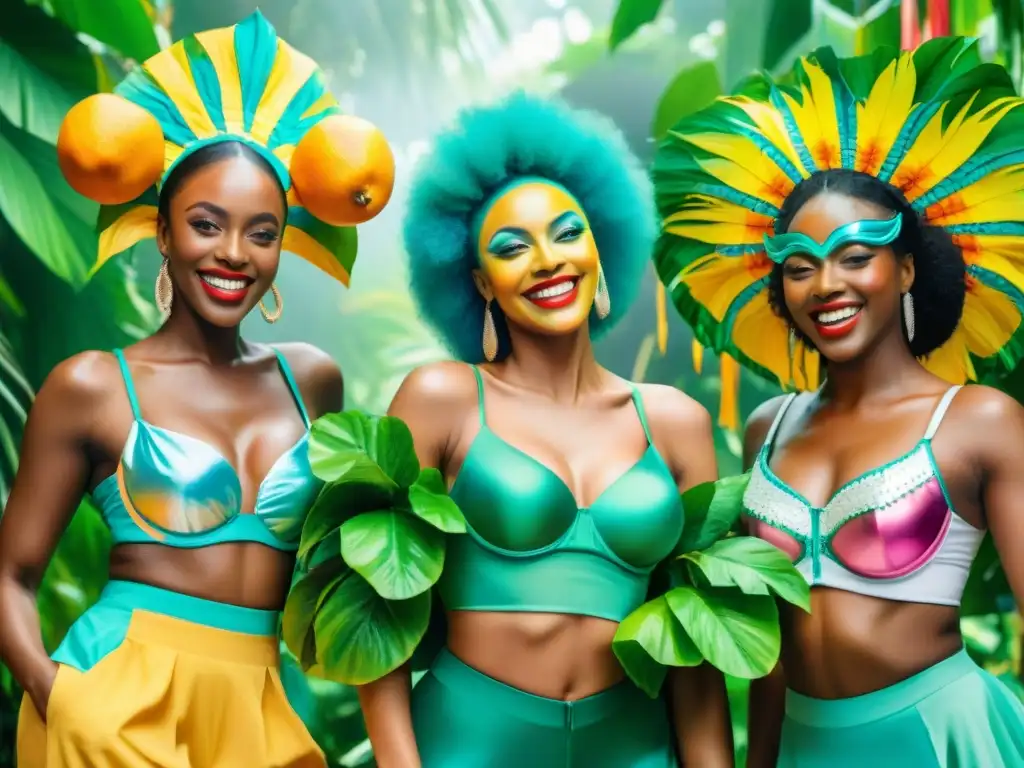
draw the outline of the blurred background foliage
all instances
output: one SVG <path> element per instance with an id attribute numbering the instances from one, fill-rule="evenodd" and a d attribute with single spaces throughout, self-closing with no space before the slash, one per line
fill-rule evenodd
<path id="1" fill-rule="evenodd" d="M 977 35 L 985 56 L 1004 65 L 1021 83 L 1022 0 L 620 0 L 518 0 L 384 0 L 346 4 L 317 0 L 265 0 L 260 7 L 285 38 L 320 62 L 345 108 L 377 123 L 393 143 L 398 164 L 397 192 L 385 213 L 361 229 L 360 255 L 351 290 L 346 292 L 297 259 L 284 259 L 278 285 L 289 301 L 282 321 L 271 328 L 257 318 L 246 322 L 245 333 L 259 342 L 304 339 L 328 351 L 340 362 L 347 379 L 347 406 L 381 413 L 409 369 L 447 354 L 416 316 L 407 289 L 399 232 L 409 169 L 434 133 L 465 104 L 493 99 L 514 86 L 552 94 L 615 119 L 640 158 L 650 161 L 656 142 L 678 119 L 703 106 L 757 67 L 779 72 L 816 45 L 829 44 L 848 56 L 880 45 L 911 46 L 934 34 Z M 151 243 L 109 263 L 90 281 L 84 280 L 96 254 L 95 207 L 65 184 L 56 165 L 55 142 L 61 119 L 71 104 L 89 93 L 111 90 L 131 65 L 185 34 L 235 22 L 253 10 L 253 0 L 5 0 L 0 40 L 0 507 L 5 501 L 16 468 L 22 427 L 35 390 L 55 363 L 83 349 L 122 346 L 151 332 L 159 321 L 151 297 L 158 261 Z M 652 271 L 631 314 L 597 347 L 602 362 L 623 376 L 678 385 L 716 413 L 720 388 L 719 368 L 710 356 L 697 374 L 688 328 L 670 312 L 667 338 L 657 339 L 656 316 L 659 289 Z M 39 596 L 45 644 L 54 649 L 71 622 L 95 599 L 106 578 L 109 539 L 94 507 L 85 499 L 55 554 Z M 964 599 L 964 631 L 971 654 L 1018 689 L 1020 623 L 991 541 L 985 540 Z M 304 678 L 287 658 L 283 667 L 288 694 L 335 766 L 372 765 L 354 692 L 344 686 Z M 0 768 L 11 766 L 20 691 L 8 672 L 0 666 Z M 743 373 L 739 406 L 743 417 L 778 389 Z M 738 434 L 719 428 L 716 440 L 722 474 L 740 471 Z M 738 753 L 745 753 L 745 685 L 730 679 Z M 1023 372 L 993 384 L 1024 400 Z"/>

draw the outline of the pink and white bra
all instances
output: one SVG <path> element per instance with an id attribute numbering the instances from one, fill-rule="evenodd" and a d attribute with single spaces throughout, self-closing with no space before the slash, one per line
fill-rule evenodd
<path id="1" fill-rule="evenodd" d="M 931 441 L 959 387 L 952 387 L 941 399 L 922 439 L 907 453 L 842 485 L 823 507 L 816 507 L 776 476 L 769 464 L 776 432 L 797 395 L 790 395 L 781 407 L 754 464 L 743 501 L 744 511 L 751 532 L 786 552 L 811 586 L 824 586 L 895 601 L 958 606 L 974 558 L 985 532 L 964 521 L 953 509 L 931 448 Z"/>

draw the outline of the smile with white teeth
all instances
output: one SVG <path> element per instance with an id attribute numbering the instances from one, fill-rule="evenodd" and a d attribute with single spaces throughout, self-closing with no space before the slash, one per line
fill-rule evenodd
<path id="1" fill-rule="evenodd" d="M 241 291 L 248 287 L 248 281 L 243 279 L 230 279 L 202 273 L 199 276 L 202 280 L 213 287 L 227 291 Z"/>
<path id="2" fill-rule="evenodd" d="M 850 306 L 838 309 L 816 313 L 815 321 L 822 325 L 834 325 L 849 319 L 858 314 L 861 309 L 861 306 Z"/>
<path id="3" fill-rule="evenodd" d="M 575 288 L 576 280 L 566 280 L 555 285 L 529 292 L 525 294 L 526 298 L 531 299 L 545 299 L 552 298 L 564 295 L 570 292 Z"/>

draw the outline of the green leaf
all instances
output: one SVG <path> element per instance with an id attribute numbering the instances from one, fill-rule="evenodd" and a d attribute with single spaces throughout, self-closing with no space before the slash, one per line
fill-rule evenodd
<path id="1" fill-rule="evenodd" d="M 777 665 L 781 641 L 777 605 L 771 596 L 747 595 L 735 590 L 699 590 L 691 586 L 679 586 L 664 595 L 670 609 L 706 660 L 724 673 L 746 679 L 756 679 L 766 675 Z"/>
<path id="2" fill-rule="evenodd" d="M 627 673 L 634 683 L 652 698 L 656 697 L 664 680 L 667 666 L 681 667 L 699 665 L 703 660 L 701 653 L 673 615 L 663 595 L 642 605 L 619 624 L 612 643 L 613 651 Z"/>
<path id="3" fill-rule="evenodd" d="M 445 543 L 443 534 L 417 518 L 399 511 L 382 511 L 358 515 L 341 526 L 341 554 L 346 563 L 369 582 L 382 597 L 391 600 L 404 600 L 428 591 L 440 577 L 444 565 Z"/>
<path id="4" fill-rule="evenodd" d="M 674 551 L 675 556 L 703 550 L 726 535 L 734 526 L 742 511 L 742 499 L 749 480 L 749 473 L 723 478 L 715 482 L 708 482 L 692 487 L 681 496 L 686 520 L 683 533 Z"/>
<path id="5" fill-rule="evenodd" d="M 304 522 L 297 557 L 300 561 L 304 560 L 346 521 L 361 513 L 388 509 L 392 503 L 392 495 L 379 486 L 364 482 L 342 482 L 326 484 L 317 497 Z"/>
<path id="6" fill-rule="evenodd" d="M 771 4 L 768 22 L 764 28 L 763 69 L 770 70 L 776 67 L 787 53 L 812 29 L 812 0 L 768 0 Z"/>
<path id="7" fill-rule="evenodd" d="M 311 426 L 309 456 L 312 469 L 315 475 L 326 482 L 359 482 L 373 484 L 389 491 L 407 488 L 418 479 L 420 469 L 410 430 L 400 419 L 393 417 L 372 417 L 357 411 L 347 411 L 342 413 L 329 414 L 318 419 Z"/>
<path id="8" fill-rule="evenodd" d="M 686 559 L 702 572 L 712 587 L 737 587 L 746 595 L 769 595 L 773 592 L 784 600 L 810 612 L 810 590 L 804 578 L 780 549 L 765 541 L 751 536 L 742 536 L 720 540 L 705 550 L 684 555 Z"/>
<path id="9" fill-rule="evenodd" d="M 17 296 L 13 289 L 4 277 L 0 272 L 0 304 L 4 305 L 12 314 L 20 318 L 24 317 L 25 313 L 25 307 Z"/>
<path id="10" fill-rule="evenodd" d="M 713 61 L 703 61 L 684 69 L 678 73 L 660 97 L 651 130 L 651 136 L 659 142 L 678 121 L 708 106 L 723 92 L 717 67 Z"/>
<path id="11" fill-rule="evenodd" d="M 77 32 L 84 33 L 109 46 L 124 55 L 140 63 L 160 51 L 155 32 L 153 21 L 148 14 L 143 0 L 107 0 L 99 4 L 93 0 L 49 0 L 55 16 Z"/>
<path id="12" fill-rule="evenodd" d="M 4 75 L 0 80 L 0 113 L 15 126 L 55 145 L 64 116 L 76 101 L 75 97 L 53 80 L 4 41 L 0 41 L 0 70 Z"/>
<path id="13" fill-rule="evenodd" d="M 304 670 L 315 665 L 317 660 L 315 634 L 313 630 L 314 619 L 318 609 L 336 588 L 349 570 L 339 566 L 340 560 L 338 564 L 331 563 L 313 569 L 306 573 L 294 584 L 289 592 L 282 615 L 282 636 L 286 645 Z"/>
<path id="14" fill-rule="evenodd" d="M 84 282 L 87 270 L 73 239 L 57 211 L 42 182 L 30 163 L 11 142 L 5 132 L 0 134 L 0 211 L 21 240 L 51 272 L 72 286 L 81 286 Z"/>
<path id="15" fill-rule="evenodd" d="M 613 51 L 629 38 L 642 26 L 655 20 L 663 4 L 663 0 L 620 0 L 612 24 L 611 32 L 609 38 L 609 50 Z"/>
<path id="16" fill-rule="evenodd" d="M 426 468 L 421 471 L 418 479 L 409 489 L 409 502 L 411 510 L 414 514 L 439 530 L 448 533 L 466 533 L 466 521 L 462 512 L 448 494 L 444 480 L 439 470 L 432 468 Z"/>
<path id="17" fill-rule="evenodd" d="M 318 612 L 314 621 L 318 665 L 325 678 L 349 685 L 362 685 L 381 678 L 408 661 L 427 630 L 431 609 L 431 592 L 427 591 L 407 600 L 393 601 L 382 598 L 366 580 L 354 573 L 343 579 Z"/>

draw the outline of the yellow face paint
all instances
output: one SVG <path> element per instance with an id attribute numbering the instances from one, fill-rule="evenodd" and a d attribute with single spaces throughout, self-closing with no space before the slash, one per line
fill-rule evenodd
<path id="1" fill-rule="evenodd" d="M 587 322 L 598 286 L 599 255 L 588 221 L 578 202 L 560 186 L 538 180 L 515 185 L 495 199 L 481 222 L 478 240 L 479 260 L 478 279 L 503 312 L 510 325 L 544 335 L 561 335 L 575 332 Z"/>

